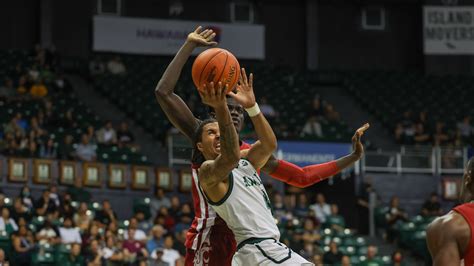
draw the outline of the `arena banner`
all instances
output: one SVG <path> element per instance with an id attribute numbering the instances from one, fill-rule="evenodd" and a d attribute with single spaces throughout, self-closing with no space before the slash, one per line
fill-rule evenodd
<path id="1" fill-rule="evenodd" d="M 278 159 L 282 159 L 300 166 L 304 166 L 322 163 L 330 161 L 348 155 L 352 150 L 352 145 L 349 143 L 340 143 L 318 142 L 289 141 L 278 141 L 278 147 L 275 155 Z M 253 143 L 253 140 L 245 140 L 249 143 Z"/>
<path id="2" fill-rule="evenodd" d="M 474 54 L 474 6 L 425 6 L 423 11 L 424 31 L 424 54 L 441 55 L 465 55 Z"/>
<path id="3" fill-rule="evenodd" d="M 165 20 L 101 16 L 93 16 L 93 50 L 96 51 L 141 54 L 168 55 L 174 55 L 184 42 L 189 32 L 193 31 L 198 25 L 213 29 L 217 34 L 216 39 L 219 43 L 219 47 L 230 50 L 237 58 L 248 59 L 265 59 L 265 45 L 264 41 L 265 29 L 263 25 L 236 24 L 195 21 Z M 203 50 L 196 50 L 196 54 Z"/>

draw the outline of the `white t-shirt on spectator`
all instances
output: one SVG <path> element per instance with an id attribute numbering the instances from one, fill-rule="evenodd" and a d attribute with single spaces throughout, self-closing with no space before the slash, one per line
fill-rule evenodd
<path id="1" fill-rule="evenodd" d="M 166 249 L 166 247 L 163 251 L 162 261 L 166 262 L 170 265 L 176 265 L 176 261 L 180 258 L 180 255 L 178 251 L 173 249 Z"/>
<path id="2" fill-rule="evenodd" d="M 0 216 L 0 231 L 5 231 L 6 229 L 6 224 L 7 224 L 2 216 L 1 218 Z M 18 229 L 18 227 L 15 221 L 11 218 L 9 218 L 8 222 L 10 223 L 14 231 L 17 231 Z"/>
<path id="3" fill-rule="evenodd" d="M 310 209 L 314 211 L 316 217 L 319 221 L 320 223 L 324 223 L 326 220 L 327 216 L 330 216 L 331 214 L 330 205 L 326 203 L 325 202 L 322 206 L 319 204 L 314 204 L 310 206 Z"/>
<path id="4" fill-rule="evenodd" d="M 133 237 L 134 240 L 140 241 L 147 240 L 147 236 L 146 236 L 145 232 L 140 229 L 136 229 L 135 231 L 135 235 Z M 128 235 L 128 229 L 127 231 L 124 235 L 124 238 L 127 240 L 129 236 Z"/>
<path id="5" fill-rule="evenodd" d="M 61 227 L 59 230 L 61 238 L 61 240 L 63 244 L 82 243 L 82 241 L 79 230 L 78 228 L 67 228 Z"/>

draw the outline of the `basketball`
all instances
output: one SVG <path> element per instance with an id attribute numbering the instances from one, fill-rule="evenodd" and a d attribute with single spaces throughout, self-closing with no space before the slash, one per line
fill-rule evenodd
<path id="1" fill-rule="evenodd" d="M 232 53 L 224 49 L 218 48 L 211 48 L 201 53 L 195 60 L 192 67 L 192 78 L 194 83 L 198 90 L 202 89 L 204 84 L 212 82 L 216 85 L 219 81 L 225 84 L 229 84 L 229 92 L 235 87 L 240 75 L 240 66 L 238 61 Z"/>

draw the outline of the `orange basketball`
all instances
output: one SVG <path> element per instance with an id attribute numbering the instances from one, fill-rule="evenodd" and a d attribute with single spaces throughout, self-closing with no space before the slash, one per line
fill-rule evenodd
<path id="1" fill-rule="evenodd" d="M 234 55 L 228 51 L 220 48 L 211 48 L 198 55 L 193 64 L 192 69 L 192 75 L 193 81 L 198 90 L 202 89 L 204 84 L 208 84 L 213 81 L 216 85 L 219 81 L 224 84 L 228 84 L 229 90 L 230 92 L 236 85 L 240 75 L 240 66 L 238 61 Z"/>

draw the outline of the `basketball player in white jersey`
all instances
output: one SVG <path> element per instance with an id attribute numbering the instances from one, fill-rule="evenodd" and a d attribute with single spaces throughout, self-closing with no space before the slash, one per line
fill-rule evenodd
<path id="1" fill-rule="evenodd" d="M 237 250 L 232 260 L 232 265 L 270 265 L 274 264 L 291 265 L 313 265 L 279 241 L 280 233 L 272 215 L 270 202 L 257 170 L 264 165 L 277 147 L 277 141 L 272 129 L 256 104 L 252 86 L 252 73 L 248 81 L 244 69 L 236 93 L 228 93 L 245 108 L 251 119 L 258 137 L 258 141 L 248 149 L 240 151 L 238 135 L 234 127 L 226 101 L 226 87 L 219 83 L 215 89 L 213 84 L 200 91 L 202 102 L 214 108 L 217 120 L 204 120 L 195 132 L 194 144 L 193 164 L 200 165 L 198 171 L 199 184 L 209 203 L 215 211 L 227 224 L 234 234 L 238 245 Z M 366 128 L 363 128 L 357 136 L 361 135 Z"/>

